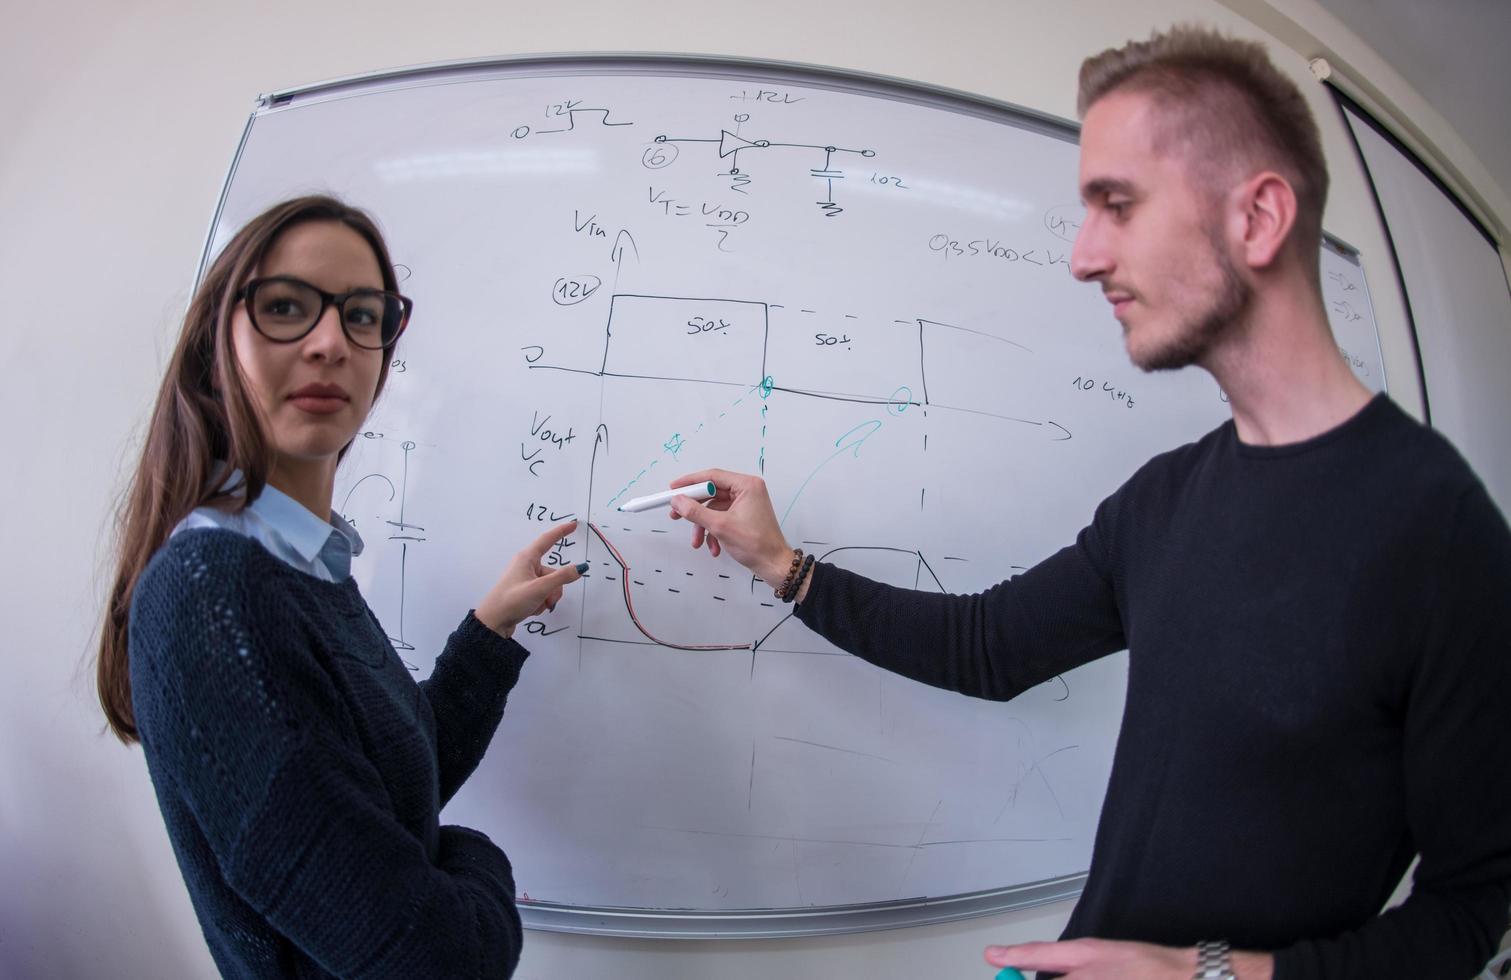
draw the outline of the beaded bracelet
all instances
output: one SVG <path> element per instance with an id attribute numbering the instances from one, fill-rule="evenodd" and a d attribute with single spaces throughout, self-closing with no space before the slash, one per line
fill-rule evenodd
<path id="1" fill-rule="evenodd" d="M 780 585 L 774 589 L 775 597 L 784 601 L 788 591 L 794 588 L 794 580 L 802 564 L 804 557 L 804 552 L 800 548 L 795 550 L 788 572 Z"/>
<path id="2" fill-rule="evenodd" d="M 814 565 L 815 555 L 810 554 L 805 557 L 796 576 L 781 598 L 784 603 L 790 603 L 794 601 L 801 588 L 803 582 Z"/>

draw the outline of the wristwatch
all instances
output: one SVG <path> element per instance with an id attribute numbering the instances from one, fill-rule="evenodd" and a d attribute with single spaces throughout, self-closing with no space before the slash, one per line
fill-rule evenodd
<path id="1" fill-rule="evenodd" d="M 1197 946 L 1197 968 L 1192 980 L 1237 980 L 1236 975 L 1233 971 L 1230 953 L 1230 944 L 1225 940 L 1201 941 Z"/>

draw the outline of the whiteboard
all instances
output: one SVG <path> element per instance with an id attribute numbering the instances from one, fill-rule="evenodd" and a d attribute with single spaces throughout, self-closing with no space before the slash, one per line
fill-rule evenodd
<path id="1" fill-rule="evenodd" d="M 1511 415 L 1511 405 L 1502 376 L 1511 359 L 1511 293 L 1502 259 L 1494 242 L 1424 170 L 1414 156 L 1384 135 L 1352 106 L 1341 105 L 1373 187 L 1406 294 L 1419 356 L 1430 423 L 1449 438 L 1472 466 L 1503 513 L 1511 513 L 1511 441 L 1507 441 L 1501 421 Z"/>
<path id="2" fill-rule="evenodd" d="M 660 512 L 618 515 L 615 505 L 705 465 L 763 473 L 788 539 L 829 561 L 902 587 L 977 592 L 1043 559 L 1074 538 L 1097 504 L 1151 455 L 1197 438 L 1228 417 L 1221 390 L 1201 371 L 1149 377 L 1130 366 L 1104 299 L 1068 275 L 1069 252 L 1080 219 L 1073 126 L 957 94 L 813 69 L 684 58 L 551 58 L 446 67 L 349 81 L 267 97 L 250 120 L 206 254 L 274 199 L 327 189 L 371 210 L 383 223 L 417 313 L 396 354 L 387 389 L 339 473 L 335 505 L 367 540 L 354 572 L 401 655 L 423 677 L 460 615 L 487 589 L 510 554 L 546 525 L 572 516 L 591 523 L 552 553 L 551 562 L 591 561 L 591 576 L 519 636 L 533 652 L 488 756 L 442 817 L 486 831 L 510 855 L 530 926 L 635 935 L 790 935 L 933 921 L 1074 895 L 1083 880 L 1121 716 L 1126 661 L 1120 653 L 1056 679 L 1000 705 L 907 682 L 838 651 L 808 631 L 734 562 L 688 549 L 687 529 Z M 1346 349 L 1362 376 L 1384 384 L 1358 265 L 1335 256 L 1352 318 Z"/>
<path id="3" fill-rule="evenodd" d="M 1325 235 L 1321 252 L 1321 280 L 1324 304 L 1340 355 L 1351 367 L 1356 377 L 1373 392 L 1387 391 L 1381 350 L 1371 301 L 1357 250 L 1333 236 Z"/>

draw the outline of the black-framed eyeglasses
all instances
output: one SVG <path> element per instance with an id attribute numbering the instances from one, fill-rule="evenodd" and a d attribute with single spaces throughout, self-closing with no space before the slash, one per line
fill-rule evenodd
<path id="1" fill-rule="evenodd" d="M 276 276 L 251 280 L 238 294 L 245 302 L 252 325 L 264 337 L 279 344 L 300 340 L 311 332 L 327 308 L 337 306 L 342 331 L 352 344 L 363 349 L 381 350 L 392 346 L 406 327 L 413 308 L 413 301 L 395 292 L 368 288 L 357 289 L 341 294 L 332 294 L 295 277 Z"/>

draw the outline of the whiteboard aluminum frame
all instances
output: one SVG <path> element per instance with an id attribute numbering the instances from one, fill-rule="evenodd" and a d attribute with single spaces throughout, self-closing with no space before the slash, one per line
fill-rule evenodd
<path id="1" fill-rule="evenodd" d="M 1081 126 L 1059 116 L 961 90 L 874 73 L 794 62 L 715 55 L 644 52 L 570 52 L 459 60 L 365 73 L 264 93 L 256 100 L 257 111 L 280 108 L 317 97 L 321 100 L 402 87 L 413 87 L 414 80 L 428 75 L 434 84 L 473 80 L 491 75 L 536 74 L 559 76 L 612 73 L 743 77 L 766 72 L 770 79 L 817 86 L 848 93 L 892 98 L 998 120 L 1005 112 L 1019 128 L 1077 143 Z"/>
<path id="2" fill-rule="evenodd" d="M 243 128 L 228 172 L 211 219 L 205 233 L 205 245 L 200 258 L 194 279 L 194 291 L 197 292 L 212 259 L 215 232 L 221 221 L 227 197 L 242 156 L 253 129 L 258 113 L 254 111 Z"/>
<path id="3" fill-rule="evenodd" d="M 521 900 L 519 908 L 525 928 L 543 931 L 643 939 L 774 939 L 846 934 L 949 922 L 1040 906 L 1080 896 L 1087 877 L 1082 873 L 1012 887 L 933 899 L 921 898 L 858 905 L 759 910 L 652 910 L 632 908 L 572 906 Z"/>
<path id="4" fill-rule="evenodd" d="M 713 77 L 807 85 L 850 94 L 886 98 L 990 120 L 1074 144 L 1079 142 L 1080 125 L 1058 116 L 955 89 L 876 74 L 783 61 L 669 53 L 561 53 L 450 61 L 350 76 L 261 94 L 243 131 L 221 191 L 202 254 L 196 289 L 211 261 L 214 236 L 244 152 L 259 116 L 304 104 L 350 98 L 427 85 L 455 84 L 511 76 L 562 76 L 619 73 Z M 662 909 L 578 906 L 525 900 L 518 903 L 524 927 L 541 931 L 646 939 L 761 939 L 843 934 L 943 923 L 1036 907 L 1080 896 L 1088 873 L 1080 873 L 978 892 L 841 906 L 733 910 Z"/>

